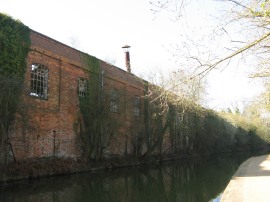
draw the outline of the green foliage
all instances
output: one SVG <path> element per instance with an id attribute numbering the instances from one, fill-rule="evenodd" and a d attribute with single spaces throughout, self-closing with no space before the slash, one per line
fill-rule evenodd
<path id="1" fill-rule="evenodd" d="M 8 128 L 12 122 L 15 114 L 20 96 L 24 75 L 26 68 L 26 58 L 29 50 L 30 42 L 30 29 L 24 25 L 20 22 L 15 20 L 8 16 L 0 13 L 0 73 L 0 125 L 5 131 L 7 133 Z"/>
<path id="2" fill-rule="evenodd" d="M 269 130 L 256 120 L 250 121 L 238 112 L 234 113 L 230 112 L 220 114 L 214 111 L 203 108 L 195 104 L 189 103 L 190 104 L 185 103 L 183 105 L 174 105 L 170 104 L 166 113 L 165 114 L 161 108 L 151 106 L 154 103 L 149 103 L 150 107 L 152 111 L 148 109 L 150 134 L 147 136 L 150 141 L 148 145 L 150 154 L 160 150 L 164 151 L 164 145 L 161 141 L 159 144 L 153 144 L 159 140 L 164 142 L 169 135 L 170 141 L 170 145 L 169 149 L 172 154 L 178 154 L 182 155 L 202 153 L 211 153 L 235 151 L 257 150 L 266 148 L 269 141 L 267 138 L 267 134 L 269 134 Z M 158 153 L 162 156 L 162 151 Z"/>
<path id="3" fill-rule="evenodd" d="M 4 77 L 13 78 L 17 79 L 22 80 L 24 76 L 26 64 L 26 56 L 27 56 L 30 44 L 30 29 L 26 26 L 20 22 L 15 20 L 8 16 L 0 13 L 0 28 L 1 26 L 0 33 L 0 75 Z"/>
<path id="4" fill-rule="evenodd" d="M 270 130 L 269 128 L 260 117 L 256 116 L 252 116 L 252 118 L 249 116 L 235 113 L 235 114 L 230 113 L 232 114 L 224 113 L 224 112 L 220 115 L 223 117 L 231 123 L 236 129 L 234 132 L 236 144 L 240 143 L 245 144 L 249 144 L 252 149 L 258 149 L 263 146 L 270 143 L 269 134 Z"/>
<path id="5" fill-rule="evenodd" d="M 109 146 L 111 139 L 115 132 L 116 121 L 111 120 L 104 102 L 105 100 L 105 96 L 102 84 L 103 77 L 98 59 L 87 54 L 83 54 L 82 57 L 86 66 L 88 72 L 87 93 L 83 96 L 79 97 L 80 109 L 83 116 L 84 122 L 84 130 L 82 134 L 82 137 L 84 145 L 84 157 L 88 159 L 100 159 L 104 157 L 104 153 L 107 147 Z"/>
<path id="6" fill-rule="evenodd" d="M 24 80 L 24 76 L 26 68 L 26 60 L 29 49 L 30 43 L 30 30 L 28 27 L 6 15 L 0 13 L 0 79 L 0 145 L 0 165 L 3 165 L 0 178 L 4 177 L 5 173 L 5 167 L 7 163 L 8 147 L 8 134 L 13 123 L 18 107 L 22 90 Z"/>
<path id="7" fill-rule="evenodd" d="M 99 114 L 100 108 L 100 101 L 101 91 L 100 86 L 101 78 L 100 80 L 101 73 L 101 69 L 99 65 L 99 60 L 96 58 L 86 54 L 83 54 L 82 57 L 86 66 L 88 72 L 87 89 L 85 96 L 81 97 L 79 97 L 81 111 L 83 115 L 85 120 L 89 120 L 91 117 L 95 117 Z M 85 122 L 85 125 L 88 127 L 89 122 Z"/>

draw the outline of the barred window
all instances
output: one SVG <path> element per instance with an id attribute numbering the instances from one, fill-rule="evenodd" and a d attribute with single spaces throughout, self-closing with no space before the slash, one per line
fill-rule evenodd
<path id="1" fill-rule="evenodd" d="M 119 112 L 119 95 L 118 90 L 114 89 L 112 89 L 110 93 L 110 111 L 113 112 Z"/>
<path id="2" fill-rule="evenodd" d="M 79 78 L 78 81 L 78 96 L 81 97 L 86 97 L 88 90 L 88 83 L 87 79 L 83 78 Z"/>
<path id="3" fill-rule="evenodd" d="M 134 105 L 133 112 L 134 116 L 140 116 L 141 114 L 141 100 L 139 96 L 135 96 L 134 101 Z"/>
<path id="4" fill-rule="evenodd" d="M 30 92 L 30 96 L 38 97 L 43 99 L 47 99 L 48 95 L 48 68 L 41 64 L 32 64 L 31 67 L 31 81 Z"/>

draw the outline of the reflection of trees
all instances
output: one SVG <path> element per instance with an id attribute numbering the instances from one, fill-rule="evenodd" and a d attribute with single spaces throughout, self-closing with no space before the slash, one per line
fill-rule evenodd
<path id="1" fill-rule="evenodd" d="M 27 201 L 31 200 L 40 201 L 44 199 L 51 201 L 126 201 L 134 202 L 137 201 L 201 201 L 208 201 L 221 193 L 225 188 L 233 174 L 239 165 L 247 156 L 242 155 L 237 157 L 230 155 L 219 157 L 210 157 L 202 159 L 184 160 L 177 162 L 171 162 L 166 165 L 137 168 L 132 168 L 120 169 L 108 172 L 103 171 L 95 174 L 83 174 L 58 178 L 53 178 L 36 181 L 30 183 L 0 187 L 0 196 L 3 201 Z"/>

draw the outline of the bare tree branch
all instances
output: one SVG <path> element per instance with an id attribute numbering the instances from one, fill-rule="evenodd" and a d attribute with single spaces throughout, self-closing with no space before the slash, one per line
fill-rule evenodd
<path id="1" fill-rule="evenodd" d="M 209 67 L 207 68 L 196 75 L 195 74 L 195 78 L 197 76 L 205 75 L 211 71 L 213 69 L 223 62 L 228 60 L 248 50 L 257 45 L 261 42 L 263 41 L 270 36 L 270 32 L 269 32 L 265 34 L 265 35 L 249 44 L 241 48 L 229 55 L 208 66 Z M 208 65 L 201 65 L 203 66 L 207 66 Z"/>

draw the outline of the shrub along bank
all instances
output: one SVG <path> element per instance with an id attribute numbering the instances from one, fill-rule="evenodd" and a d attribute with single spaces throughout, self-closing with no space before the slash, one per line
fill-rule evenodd
<path id="1" fill-rule="evenodd" d="M 160 114 L 157 116 L 162 116 L 160 123 L 153 121 L 151 123 L 156 126 L 153 128 L 160 128 L 155 131 L 164 131 L 161 138 L 163 142 L 164 144 L 160 144 L 161 149 L 157 148 L 155 149 L 164 151 L 162 153 L 173 154 L 179 156 L 215 153 L 235 151 L 256 150 L 267 149 L 269 141 L 268 135 L 270 131 L 263 123 L 257 122 L 253 122 L 240 114 L 226 113 L 220 113 L 207 109 L 205 109 L 195 104 L 185 105 L 185 109 L 181 106 L 169 106 L 167 114 Z M 151 135 L 157 135 L 158 133 L 154 131 Z M 158 113 L 153 113 L 156 117 Z M 167 146 L 165 143 L 167 140 Z"/>

